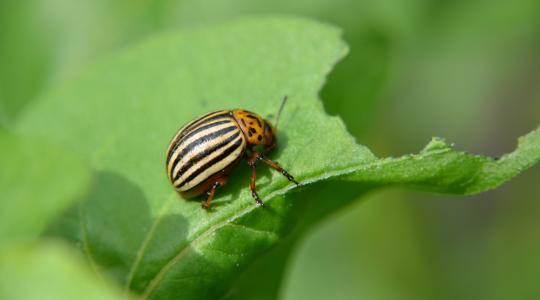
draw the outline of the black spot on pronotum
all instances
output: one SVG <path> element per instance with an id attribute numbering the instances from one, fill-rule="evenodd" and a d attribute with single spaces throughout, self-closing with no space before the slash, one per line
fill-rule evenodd
<path id="1" fill-rule="evenodd" d="M 244 119 L 240 119 L 244 127 L 248 127 L 247 126 L 245 122 Z"/>
<path id="2" fill-rule="evenodd" d="M 253 134 L 256 133 L 256 129 L 252 127 L 249 128 L 249 133 Z"/>
<path id="3" fill-rule="evenodd" d="M 246 116 L 246 117 L 251 119 L 258 123 L 259 126 L 263 126 L 262 125 L 258 117 L 257 118 L 254 114 L 250 114 Z"/>
<path id="4" fill-rule="evenodd" d="M 259 134 L 257 138 L 258 141 L 261 141 L 262 140 L 262 136 Z"/>

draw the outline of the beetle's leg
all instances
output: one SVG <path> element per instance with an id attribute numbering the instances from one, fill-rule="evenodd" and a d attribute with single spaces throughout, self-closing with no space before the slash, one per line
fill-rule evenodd
<path id="1" fill-rule="evenodd" d="M 263 155 L 258 153 L 256 155 L 256 159 L 261 161 L 269 166 L 279 172 L 286 177 L 289 181 L 293 182 L 297 185 L 299 185 L 299 183 L 295 180 L 293 176 L 291 175 L 278 164 L 278 163 L 267 158 Z"/>
<path id="2" fill-rule="evenodd" d="M 217 188 L 221 186 L 225 185 L 227 179 L 226 177 L 223 177 L 216 179 L 216 181 L 212 186 L 208 192 L 207 191 L 208 196 L 205 201 L 202 202 L 201 205 L 204 209 L 208 209 L 210 205 L 212 199 L 213 199 Z"/>
<path id="3" fill-rule="evenodd" d="M 213 198 L 215 194 L 216 189 L 220 186 L 220 184 L 219 182 L 215 182 L 207 193 L 208 195 L 205 201 L 203 201 L 201 205 L 203 209 L 208 209 Z"/>
<path id="4" fill-rule="evenodd" d="M 253 197 L 258 205 L 263 205 L 263 203 L 256 191 L 256 162 L 258 158 L 258 153 L 254 152 L 253 152 L 248 159 L 248 164 L 253 172 L 251 174 L 250 189 Z"/>

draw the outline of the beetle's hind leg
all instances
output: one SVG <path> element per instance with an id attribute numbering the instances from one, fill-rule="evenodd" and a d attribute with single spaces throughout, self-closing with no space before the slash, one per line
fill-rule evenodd
<path id="1" fill-rule="evenodd" d="M 221 178 L 217 178 L 213 184 L 210 189 L 207 193 L 208 195 L 206 199 L 206 200 L 201 203 L 202 208 L 207 209 L 208 209 L 218 187 L 225 185 L 227 178 L 225 177 L 219 177 Z"/>

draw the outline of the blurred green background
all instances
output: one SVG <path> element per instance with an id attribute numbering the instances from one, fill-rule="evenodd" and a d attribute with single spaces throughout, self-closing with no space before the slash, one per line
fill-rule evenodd
<path id="1" fill-rule="evenodd" d="M 417 151 L 433 136 L 441 136 L 456 144 L 457 149 L 496 156 L 513 150 L 516 138 L 537 127 L 540 114 L 540 0 L 497 1 L 393 0 L 304 0 L 300 1 L 206 0 L 139 0 L 107 1 L 35 0 L 35 1 L 0 1 L 0 126 L 9 128 L 28 104 L 49 89 L 67 82 L 86 65 L 103 55 L 136 42 L 153 32 L 206 25 L 246 15 L 285 14 L 305 16 L 334 24 L 344 29 L 344 38 L 350 46 L 350 54 L 331 74 L 321 96 L 329 113 L 341 116 L 359 143 L 366 145 L 379 156 L 394 156 Z M 396 188 L 373 193 L 326 220 L 311 232 L 296 250 L 290 263 L 281 293 L 282 299 L 540 299 L 540 201 L 539 193 L 540 171 L 538 166 L 498 189 L 478 196 L 465 198 L 419 193 Z"/>

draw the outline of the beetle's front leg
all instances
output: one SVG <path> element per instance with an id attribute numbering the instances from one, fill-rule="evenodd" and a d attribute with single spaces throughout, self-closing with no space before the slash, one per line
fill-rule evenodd
<path id="1" fill-rule="evenodd" d="M 299 185 L 299 183 L 295 180 L 293 176 L 291 175 L 276 162 L 271 160 L 267 158 L 263 155 L 258 153 L 256 153 L 256 160 L 259 160 L 266 164 L 272 168 L 279 172 L 286 177 L 289 181 L 293 182 L 297 185 Z"/>

